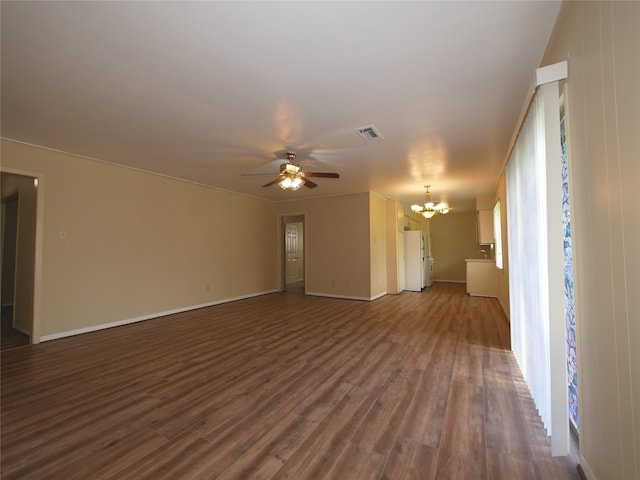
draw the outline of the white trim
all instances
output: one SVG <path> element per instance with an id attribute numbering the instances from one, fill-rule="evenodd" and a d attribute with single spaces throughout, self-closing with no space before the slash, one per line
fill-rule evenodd
<path id="1" fill-rule="evenodd" d="M 502 310 L 506 317 L 509 322 L 510 322 L 510 313 L 503 303 L 500 297 L 499 296 L 495 298 L 497 298 Z"/>
<path id="2" fill-rule="evenodd" d="M 180 308 L 141 316 L 83 328 L 79 329 L 42 336 L 39 340 L 43 342 L 91 332 L 138 322 L 184 312 L 231 302 L 269 294 L 277 293 L 277 289 L 267 291 L 220 300 L 212 302 Z"/>
<path id="3" fill-rule="evenodd" d="M 570 431 L 569 427 L 567 363 L 566 325 L 564 303 L 564 253 L 561 241 L 564 237 L 562 221 L 562 193 L 560 123 L 559 83 L 555 81 L 541 86 L 540 90 L 544 111 L 546 173 L 546 199 L 547 255 L 546 276 L 548 280 L 548 315 L 550 366 L 551 438 L 552 456 L 567 456 L 570 451 Z"/>
<path id="4" fill-rule="evenodd" d="M 44 146 L 7 137 L 0 137 L 0 139 L 5 141 L 45 150 L 59 154 L 67 155 L 81 159 L 126 169 L 129 170 L 191 184 L 206 188 L 225 192 L 230 194 L 262 200 L 276 203 L 276 202 L 254 195 L 233 191 L 199 182 L 187 179 L 140 168 L 101 159 Z"/>
<path id="5" fill-rule="evenodd" d="M 537 88 L 541 85 L 556 80 L 562 80 L 568 78 L 568 62 L 565 61 L 536 69 L 534 77 L 529 85 L 523 106 L 519 115 L 515 130 L 512 135 L 503 164 L 502 171 L 503 173 L 511 157 L 512 152 L 518 138 L 523 125 L 526 119 L 532 102 L 537 92 Z"/>
<path id="6" fill-rule="evenodd" d="M 41 340 L 40 336 L 42 312 L 42 281 L 44 230 L 44 204 L 45 176 L 43 173 L 2 166 L 0 166 L 0 173 L 15 174 L 34 178 L 38 180 L 38 184 L 36 188 L 36 215 L 34 263 L 33 282 L 33 299 L 32 324 L 30 340 L 31 344 L 38 344 Z"/>
<path id="7" fill-rule="evenodd" d="M 277 272 L 276 279 L 278 287 L 278 291 L 282 292 L 286 290 L 286 278 L 285 253 L 286 245 L 284 239 L 285 233 L 284 229 L 285 225 L 284 217 L 303 217 L 303 259 L 304 265 L 303 280 L 306 284 L 307 278 L 307 267 L 308 263 L 307 252 L 307 239 L 306 235 L 307 231 L 307 215 L 304 211 L 301 213 L 278 213 L 277 218 L 277 227 L 276 225 L 277 237 L 276 241 L 277 249 L 276 255 L 277 267 Z"/>
<path id="8" fill-rule="evenodd" d="M 362 301 L 371 301 L 376 299 L 380 297 L 365 297 L 349 296 L 330 294 L 324 293 L 310 292 L 306 291 L 305 294 L 310 296 L 314 296 L 330 298 L 342 299 Z M 384 293 L 379 296 L 387 295 Z"/>
<path id="9" fill-rule="evenodd" d="M 554 64 L 543 67 L 537 68 L 535 73 L 536 79 L 536 85 L 538 86 L 556 81 L 563 80 L 568 77 L 568 61 L 563 61 Z"/>
<path id="10" fill-rule="evenodd" d="M 580 455 L 580 461 L 579 463 L 584 473 L 587 478 L 587 480 L 597 480 L 597 478 L 582 455 Z"/>
<path id="11" fill-rule="evenodd" d="M 383 297 L 387 295 L 387 292 L 383 292 L 381 293 L 380 293 L 371 297 L 370 298 L 371 301 L 376 300 Z"/>

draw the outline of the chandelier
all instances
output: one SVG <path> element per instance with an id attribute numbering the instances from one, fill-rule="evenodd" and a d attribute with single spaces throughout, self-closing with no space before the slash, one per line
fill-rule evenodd
<path id="1" fill-rule="evenodd" d="M 442 214 L 447 214 L 449 210 L 447 203 L 443 202 L 436 203 L 431 201 L 429 189 L 430 185 L 425 186 L 426 190 L 425 195 L 425 200 L 424 205 L 411 205 L 411 209 L 413 212 L 421 214 L 424 217 L 428 219 L 439 213 Z"/>
<path id="2" fill-rule="evenodd" d="M 298 190 L 304 183 L 304 174 L 301 169 L 299 165 L 291 163 L 287 163 L 283 165 L 282 170 L 280 174 L 280 180 L 278 184 L 282 189 L 287 190 Z"/>

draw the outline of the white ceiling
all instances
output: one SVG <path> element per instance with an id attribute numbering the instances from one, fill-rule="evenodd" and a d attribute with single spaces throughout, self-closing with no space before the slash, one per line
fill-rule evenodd
<path id="1" fill-rule="evenodd" d="M 409 204 L 423 200 L 424 185 L 431 184 L 434 199 L 447 200 L 458 210 L 472 209 L 475 195 L 492 194 L 512 136 L 559 9 L 560 1 L 398 2 L 1 2 L 1 48 L 2 136 L 8 138 L 277 201 L 306 197 L 370 191 Z M 297 151 L 299 161 L 306 170 L 341 173 L 340 179 L 317 179 L 318 187 L 294 192 L 260 186 L 276 177 L 240 175 L 243 173 L 276 173 L 284 150 Z M 367 144 L 356 132 L 357 127 L 375 125 L 385 139 Z"/>

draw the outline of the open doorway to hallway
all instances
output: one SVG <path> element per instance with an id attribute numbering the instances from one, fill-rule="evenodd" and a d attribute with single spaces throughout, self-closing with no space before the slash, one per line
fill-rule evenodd
<path id="1" fill-rule="evenodd" d="M 304 215 L 296 215 L 282 217 L 282 222 L 283 246 L 284 250 L 283 255 L 282 277 L 284 283 L 283 288 L 286 292 L 305 294 L 305 273 L 304 230 Z"/>
<path id="2" fill-rule="evenodd" d="M 1 350 L 30 344 L 33 331 L 35 250 L 37 179 L 33 177 L 2 172 L 0 177 L 1 181 L 2 201 L 1 250 L 0 256 L 2 285 L 1 290 Z"/>

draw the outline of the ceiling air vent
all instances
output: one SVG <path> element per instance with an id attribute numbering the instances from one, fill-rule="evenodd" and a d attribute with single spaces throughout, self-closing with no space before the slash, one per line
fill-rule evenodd
<path id="1" fill-rule="evenodd" d="M 378 141 L 384 138 L 380 132 L 375 126 L 371 125 L 366 126 L 355 129 L 363 139 L 368 142 Z"/>

